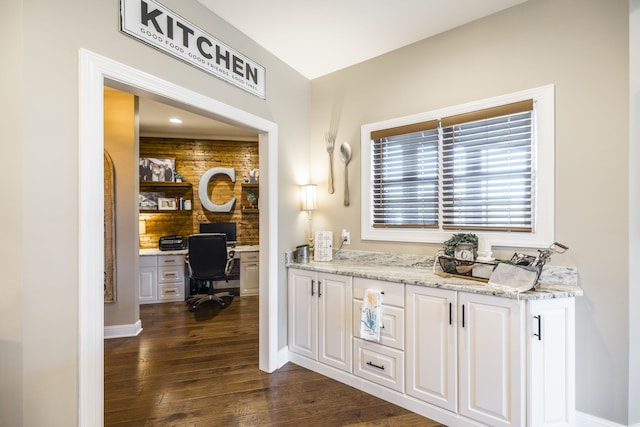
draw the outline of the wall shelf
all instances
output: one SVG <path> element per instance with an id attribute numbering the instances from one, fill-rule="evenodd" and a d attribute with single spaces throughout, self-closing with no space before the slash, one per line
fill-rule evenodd
<path id="1" fill-rule="evenodd" d="M 183 182 L 179 183 L 177 182 L 168 182 L 146 181 L 140 181 L 140 189 L 155 188 L 165 188 L 184 189 L 188 189 L 192 188 L 192 184 L 187 182 Z"/>

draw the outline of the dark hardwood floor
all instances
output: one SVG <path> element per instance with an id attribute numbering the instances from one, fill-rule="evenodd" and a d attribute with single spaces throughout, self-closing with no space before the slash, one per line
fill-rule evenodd
<path id="1" fill-rule="evenodd" d="M 214 303 L 195 314 L 188 311 L 186 303 L 142 304 L 140 309 L 143 331 L 138 337 L 105 340 L 105 426 L 178 426 L 182 427 L 235 426 L 414 426 L 444 427 L 438 423 L 291 363 L 271 374 L 258 370 L 258 297 L 237 297 L 227 309 L 220 311 Z"/>

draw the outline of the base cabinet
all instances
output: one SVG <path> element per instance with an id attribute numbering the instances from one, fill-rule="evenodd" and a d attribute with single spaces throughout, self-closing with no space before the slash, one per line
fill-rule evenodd
<path id="1" fill-rule="evenodd" d="M 288 338 L 289 350 L 332 367 L 348 372 L 352 371 L 351 321 L 352 317 L 352 277 L 294 269 L 289 269 Z"/>
<path id="2" fill-rule="evenodd" d="M 456 320 L 457 300 L 457 292 L 448 290 L 434 289 L 417 286 L 407 286 L 406 314 L 407 332 L 407 394 L 450 411 L 457 411 L 458 374 L 457 363 L 457 324 Z"/>
<path id="3" fill-rule="evenodd" d="M 139 301 L 141 304 L 184 300 L 185 278 L 185 264 L 183 255 L 141 255 L 139 263 Z"/>
<path id="4" fill-rule="evenodd" d="M 240 252 L 240 296 L 251 295 L 259 295 L 259 251 L 253 252 Z"/>
<path id="5" fill-rule="evenodd" d="M 521 300 L 468 292 L 370 280 L 289 268 L 289 351 L 302 356 L 306 367 L 381 397 L 447 425 L 466 426 L 484 425 L 522 427 L 575 426 L 575 299 L 571 298 Z M 379 343 L 362 340 L 359 336 L 359 315 L 364 288 L 383 290 L 383 332 Z M 351 348 L 347 340 L 353 341 L 353 370 L 348 363 Z"/>
<path id="6" fill-rule="evenodd" d="M 407 394 L 470 419 L 492 426 L 572 426 L 575 422 L 575 375 L 574 371 L 575 351 L 574 298 L 521 301 L 505 298 L 417 286 L 407 285 Z"/>
<path id="7" fill-rule="evenodd" d="M 525 411 L 523 386 L 526 369 L 523 356 L 524 346 L 524 312 L 522 308 L 523 302 L 518 300 L 459 292 L 458 297 L 459 316 L 458 328 L 459 414 L 492 426 L 524 426 Z"/>
<path id="8" fill-rule="evenodd" d="M 573 298 L 531 301 L 528 306 L 527 323 L 529 346 L 529 368 L 527 377 L 529 388 L 527 407 L 528 425 L 562 427 L 575 425 L 575 322 L 575 302 Z"/>
<path id="9" fill-rule="evenodd" d="M 154 254 L 150 256 L 140 256 L 139 261 L 139 303 L 151 303 L 157 301 L 157 258 Z"/>

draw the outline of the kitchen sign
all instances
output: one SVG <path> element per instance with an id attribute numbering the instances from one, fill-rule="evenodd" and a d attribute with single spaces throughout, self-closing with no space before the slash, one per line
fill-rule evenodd
<path id="1" fill-rule="evenodd" d="M 121 31 L 172 56 L 260 97 L 265 99 L 265 81 L 266 73 L 265 68 L 250 59 L 160 4 L 152 0 L 121 0 L 120 4 L 121 12 Z"/>

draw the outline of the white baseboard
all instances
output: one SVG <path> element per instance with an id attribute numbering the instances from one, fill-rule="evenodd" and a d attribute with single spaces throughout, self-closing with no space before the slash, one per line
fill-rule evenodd
<path id="1" fill-rule="evenodd" d="M 133 337 L 139 335 L 142 330 L 141 323 L 139 319 L 135 324 L 124 325 L 106 326 L 104 328 L 104 338 L 106 339 L 128 337 Z"/>
<path id="2" fill-rule="evenodd" d="M 607 420 L 590 415 L 576 410 L 576 427 L 627 427 L 626 425 L 620 424 Z M 640 427 L 640 424 L 629 425 L 628 427 Z"/>

